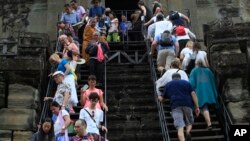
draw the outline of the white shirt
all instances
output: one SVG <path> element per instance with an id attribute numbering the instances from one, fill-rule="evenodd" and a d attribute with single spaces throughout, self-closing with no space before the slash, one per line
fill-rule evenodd
<path id="1" fill-rule="evenodd" d="M 198 51 L 198 54 L 197 52 L 195 63 L 196 63 L 196 65 L 198 60 L 202 60 L 203 65 L 207 67 L 208 67 L 206 64 L 205 59 L 207 55 L 208 54 L 204 51 Z"/>
<path id="2" fill-rule="evenodd" d="M 180 54 L 184 56 L 182 63 L 182 69 L 185 70 L 186 70 L 186 68 L 188 64 L 190 57 L 191 54 L 193 54 L 193 50 L 187 47 L 185 47 L 181 52 Z"/>
<path id="3" fill-rule="evenodd" d="M 61 130 L 64 125 L 64 119 L 59 119 L 60 118 L 59 115 L 58 115 L 56 120 L 54 124 L 54 134 L 56 135 L 61 132 Z M 65 110 L 61 110 L 60 113 L 61 111 L 62 118 L 65 116 L 69 116 L 69 113 Z"/>
<path id="4" fill-rule="evenodd" d="M 102 121 L 103 123 L 103 111 L 99 109 L 96 108 L 94 112 L 94 117 L 93 117 L 95 121 L 94 123 L 93 119 L 90 116 L 84 109 L 83 107 L 83 109 L 81 109 L 79 117 L 79 119 L 84 119 L 86 121 L 87 125 L 87 130 L 86 128 L 87 133 L 95 133 L 99 135 L 100 133 L 99 134 L 98 124 L 99 126 Z M 86 110 L 88 110 L 88 111 L 92 116 L 92 113 L 90 109 L 89 108 L 85 108 Z"/>
<path id="5" fill-rule="evenodd" d="M 167 30 L 170 31 L 171 34 L 173 26 L 172 23 L 169 21 L 159 21 L 154 23 L 155 25 L 155 32 L 154 37 L 155 37 L 160 34 Z"/>
<path id="6" fill-rule="evenodd" d="M 160 78 L 155 82 L 156 84 L 156 90 L 158 95 L 163 95 L 162 92 L 159 91 L 159 88 L 166 85 L 168 82 L 172 81 L 172 74 L 176 73 L 178 71 L 178 72 L 181 76 L 181 79 L 184 80 L 189 81 L 187 74 L 182 70 L 179 70 L 179 72 L 177 68 L 170 68 L 172 69 L 168 69 L 161 78 Z"/>

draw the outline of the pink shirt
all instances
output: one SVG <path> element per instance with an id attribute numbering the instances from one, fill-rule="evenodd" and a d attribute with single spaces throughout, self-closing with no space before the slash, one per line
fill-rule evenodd
<path id="1" fill-rule="evenodd" d="M 90 105 L 90 103 L 89 96 L 91 92 L 96 92 L 99 96 L 99 97 L 103 96 L 103 94 L 102 90 L 95 88 L 94 90 L 90 91 L 90 89 L 87 89 L 83 94 L 83 95 L 86 99 L 86 101 L 84 107 L 85 108 L 89 107 Z M 100 100 L 99 101 L 96 105 L 96 108 L 101 109 Z"/>

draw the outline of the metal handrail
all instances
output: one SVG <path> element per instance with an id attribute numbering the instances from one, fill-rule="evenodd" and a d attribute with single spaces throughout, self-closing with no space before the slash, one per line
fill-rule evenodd
<path id="1" fill-rule="evenodd" d="M 48 113 L 49 103 L 48 101 L 44 101 L 44 103 L 40 119 L 39 120 L 39 124 L 41 124 L 43 119 L 46 117 L 47 117 Z M 49 80 L 46 93 L 45 97 L 50 97 L 51 95 L 51 91 L 53 83 L 52 84 L 53 80 L 51 76 L 49 79 Z M 57 51 L 59 51 L 59 46 L 60 46 L 58 37 L 59 33 L 58 29 L 57 32 L 57 39 L 55 51 L 59 52 Z M 50 72 L 52 72 L 56 69 L 52 66 L 51 65 Z M 40 129 L 41 128 L 37 129 L 40 130 Z"/>
<path id="2" fill-rule="evenodd" d="M 227 141 L 230 141 L 230 134 L 229 136 L 230 129 L 230 125 L 234 124 L 233 123 L 233 122 L 229 113 L 228 112 L 228 111 L 225 105 L 221 96 L 222 95 L 218 95 L 218 98 L 219 102 L 218 100 L 219 107 L 218 107 L 220 111 L 221 112 L 217 114 L 221 117 L 222 115 L 222 120 L 225 122 L 223 123 L 224 129 L 226 131 L 224 131 L 226 138 Z M 224 114 L 221 114 L 222 113 Z"/>
<path id="3" fill-rule="evenodd" d="M 158 111 L 160 122 L 160 124 L 163 136 L 163 140 L 166 141 L 170 141 L 170 139 L 167 126 L 166 121 L 163 105 L 162 103 L 158 101 L 158 96 L 156 91 L 156 87 L 155 83 L 157 79 L 157 77 L 154 65 L 153 58 L 152 56 L 148 56 L 148 59 L 150 64 L 150 68 L 152 80 L 154 84 L 154 90 L 155 100 L 157 104 Z M 149 42 L 146 42 L 147 51 L 148 55 L 150 51 L 150 47 Z"/>
<path id="4" fill-rule="evenodd" d="M 104 67 L 105 65 L 104 72 L 104 82 L 105 80 L 104 84 L 105 82 L 104 87 L 104 101 L 106 105 L 107 103 L 107 84 L 106 77 L 107 79 L 106 66 L 106 58 L 104 62 L 105 62 L 105 63 Z M 105 113 L 104 116 L 104 125 L 107 129 L 108 128 L 107 125 L 107 117 Z M 105 133 L 105 139 L 107 139 L 107 133 Z"/>

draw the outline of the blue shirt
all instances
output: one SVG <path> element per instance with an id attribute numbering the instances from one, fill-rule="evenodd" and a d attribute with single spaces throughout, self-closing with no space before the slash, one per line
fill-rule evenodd
<path id="1" fill-rule="evenodd" d="M 175 36 L 172 36 L 173 44 L 173 46 L 164 46 L 164 47 L 160 45 L 158 45 L 158 50 L 164 49 L 168 48 L 166 49 L 171 49 L 175 50 L 175 48 L 174 44 L 177 42 L 178 42 Z M 155 39 L 157 42 L 158 43 L 159 43 L 161 38 L 161 34 L 157 34 L 159 35 L 156 35 Z"/>
<path id="2" fill-rule="evenodd" d="M 79 17 L 76 12 L 73 12 L 69 14 L 67 13 L 63 13 L 62 18 L 61 16 L 61 21 L 65 22 L 65 23 L 73 25 L 74 24 L 79 22 L 80 21 Z"/>
<path id="3" fill-rule="evenodd" d="M 192 98 L 191 93 L 193 90 L 192 86 L 191 85 L 188 81 L 184 80 L 172 80 L 165 86 L 164 93 L 164 97 L 167 97 L 170 101 L 170 103 L 171 109 L 175 109 L 177 107 L 182 106 L 186 106 L 192 108 L 193 108 L 194 104 Z"/>
<path id="4" fill-rule="evenodd" d="M 65 66 L 68 62 L 68 60 L 64 59 L 62 59 L 60 63 L 58 65 L 57 69 L 58 71 L 62 71 L 64 74 L 66 70 Z M 69 75 L 70 74 L 72 74 L 71 71 L 67 74 Z"/>
<path id="5" fill-rule="evenodd" d="M 103 15 L 105 11 L 105 8 L 101 6 L 94 6 L 90 8 L 89 13 L 89 17 L 95 17 L 97 15 Z"/>
<path id="6" fill-rule="evenodd" d="M 126 31 L 128 30 L 128 23 L 126 22 L 121 22 L 119 26 L 121 31 L 122 31 L 123 35 L 126 35 Z"/>

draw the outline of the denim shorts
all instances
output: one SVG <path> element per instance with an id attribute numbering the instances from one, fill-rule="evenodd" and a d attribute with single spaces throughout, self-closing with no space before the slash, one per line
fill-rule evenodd
<path id="1" fill-rule="evenodd" d="M 192 125 L 194 122 L 193 112 L 192 108 L 183 106 L 182 107 L 178 107 L 172 110 L 172 116 L 174 120 L 174 124 L 175 128 L 182 128 L 188 125 Z"/>

